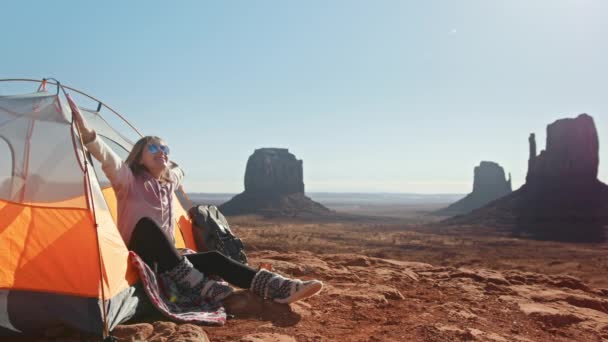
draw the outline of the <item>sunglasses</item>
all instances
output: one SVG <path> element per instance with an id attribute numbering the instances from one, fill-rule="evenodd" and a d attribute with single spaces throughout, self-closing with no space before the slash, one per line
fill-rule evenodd
<path id="1" fill-rule="evenodd" d="M 148 144 L 147 147 L 148 151 L 153 154 L 155 154 L 161 151 L 167 155 L 169 155 L 170 151 L 169 147 L 166 145 L 152 144 Z"/>

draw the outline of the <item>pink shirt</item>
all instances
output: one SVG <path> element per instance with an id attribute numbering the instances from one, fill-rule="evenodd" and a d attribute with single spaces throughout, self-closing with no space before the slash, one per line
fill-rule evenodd
<path id="1" fill-rule="evenodd" d="M 134 227 L 141 218 L 148 217 L 156 223 L 172 242 L 174 240 L 174 225 L 172 202 L 175 189 L 180 185 L 184 175 L 183 171 L 177 167 L 170 169 L 171 183 L 158 181 L 146 172 L 138 176 L 134 175 L 128 165 L 105 144 L 97 135 L 94 140 L 86 144 L 87 150 L 101 163 L 103 171 L 111 183 L 117 198 L 117 214 L 118 228 L 123 239 L 128 246 Z"/>

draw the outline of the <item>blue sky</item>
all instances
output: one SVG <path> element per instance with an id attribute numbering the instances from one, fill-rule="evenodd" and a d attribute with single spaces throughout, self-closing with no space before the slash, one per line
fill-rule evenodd
<path id="1" fill-rule="evenodd" d="M 526 170 L 528 133 L 536 132 L 539 146 L 544 148 L 545 126 L 554 120 L 586 112 L 594 116 L 600 135 L 600 179 L 608 181 L 607 151 L 608 77 L 608 1 L 598 0 L 329 1 L 137 1 L 72 2 L 14 1 L 3 5 L 0 77 L 54 78 L 99 97 L 124 114 L 146 134 L 162 135 L 172 147 L 172 157 L 187 170 L 187 191 L 214 192 L 241 192 L 247 157 L 258 147 L 285 147 L 303 161 L 306 191 L 459 193 L 471 191 L 473 167 L 483 160 L 497 161 L 512 173 L 515 186 L 523 184 Z"/>

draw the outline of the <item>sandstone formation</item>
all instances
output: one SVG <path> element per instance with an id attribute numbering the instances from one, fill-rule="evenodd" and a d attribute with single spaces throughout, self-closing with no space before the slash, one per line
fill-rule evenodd
<path id="1" fill-rule="evenodd" d="M 511 181 L 511 177 L 509 174 L 509 180 L 505 179 L 505 173 L 502 167 L 498 163 L 487 161 L 482 161 L 479 166 L 474 168 L 474 178 L 473 191 L 462 199 L 452 204 L 446 208 L 440 210 L 435 214 L 444 215 L 458 215 L 468 213 L 512 192 Z"/>
<path id="2" fill-rule="evenodd" d="M 252 214 L 262 214 L 268 216 L 291 216 L 314 215 L 325 215 L 330 213 L 329 209 L 305 196 L 304 188 L 302 160 L 298 159 L 286 149 L 278 148 L 262 148 L 256 150 L 248 159 L 245 175 L 245 191 L 220 206 L 220 210 L 227 215 Z"/>
<path id="3" fill-rule="evenodd" d="M 304 193 L 303 172 L 302 160 L 297 160 L 293 154 L 289 153 L 288 149 L 274 148 L 264 148 L 255 150 L 254 154 L 250 156 L 246 167 L 245 178 L 245 192 L 264 196 L 283 195 L 287 195 L 295 193 Z"/>
<path id="4" fill-rule="evenodd" d="M 534 134 L 530 138 L 530 146 L 529 167 L 525 185 L 537 192 L 557 192 L 561 193 L 568 192 L 578 195 L 584 195 L 598 187 L 600 183 L 597 178 L 599 162 L 599 140 L 595 125 L 592 117 L 586 114 L 582 114 L 574 119 L 561 119 L 547 126 L 546 150 L 542 151 L 539 155 L 535 155 L 535 147 Z"/>
<path id="5" fill-rule="evenodd" d="M 529 138 L 530 151 L 526 182 L 520 189 L 505 197 L 467 215 L 448 220 L 449 223 L 490 223 L 515 225 L 515 232 L 529 234 L 542 238 L 573 240 L 604 240 L 604 226 L 608 224 L 608 186 L 597 179 L 599 160 L 599 141 L 597 131 L 592 117 L 583 113 L 579 117 L 558 120 L 547 126 L 546 148 L 537 155 L 535 135 L 531 134 Z"/>

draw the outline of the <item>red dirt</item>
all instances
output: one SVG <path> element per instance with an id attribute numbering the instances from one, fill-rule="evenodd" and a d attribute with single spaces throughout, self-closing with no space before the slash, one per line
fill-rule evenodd
<path id="1" fill-rule="evenodd" d="M 222 327 L 200 327 L 162 322 L 122 325 L 114 331 L 121 341 L 201 341 L 205 333 L 211 341 L 574 341 L 602 341 L 608 339 L 608 246 L 596 244 L 576 244 L 518 239 L 496 233 L 479 234 L 479 229 L 433 227 L 410 224 L 401 225 L 364 222 L 329 222 L 270 220 L 253 217 L 230 218 L 233 229 L 245 242 L 252 266 L 267 261 L 280 273 L 305 279 L 316 278 L 325 282 L 325 289 L 318 295 L 290 306 L 263 301 L 244 291 L 226 301 L 227 310 L 235 316 Z"/>

